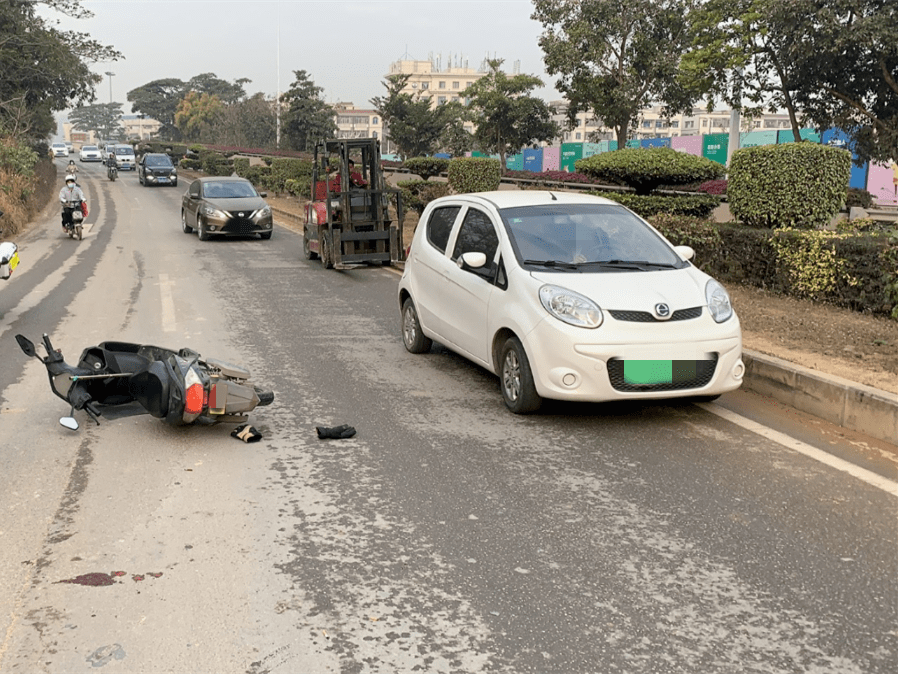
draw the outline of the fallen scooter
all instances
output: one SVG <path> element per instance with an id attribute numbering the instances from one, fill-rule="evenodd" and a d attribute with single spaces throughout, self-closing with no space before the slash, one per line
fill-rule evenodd
<path id="1" fill-rule="evenodd" d="M 18 250 L 16 244 L 12 242 L 2 242 L 0 245 L 0 279 L 4 280 L 8 280 L 19 263 L 19 259 Z M 3 214 L 3 211 L 0 211 L 0 218 Z"/>
<path id="2" fill-rule="evenodd" d="M 178 351 L 154 346 L 110 341 L 85 348 L 76 367 L 66 363 L 61 351 L 54 349 L 47 334 L 43 334 L 43 343 L 48 355 L 41 357 L 30 340 L 20 334 L 15 337 L 24 354 L 40 359 L 46 367 L 53 393 L 71 405 L 70 416 L 59 419 L 62 425 L 72 430 L 79 429 L 74 412 L 82 410 L 98 424 L 102 406 L 114 406 L 136 402 L 151 415 L 171 425 L 230 423 L 246 423 L 249 413 L 257 406 L 271 404 L 275 398 L 273 392 L 263 390 L 249 382 L 250 373 L 243 368 L 213 359 L 202 359 L 199 353 L 185 347 Z"/>

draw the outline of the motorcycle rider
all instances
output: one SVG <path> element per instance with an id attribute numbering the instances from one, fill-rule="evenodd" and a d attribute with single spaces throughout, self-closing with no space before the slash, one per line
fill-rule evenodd
<path id="1" fill-rule="evenodd" d="M 62 204 L 62 227 L 64 233 L 73 226 L 72 213 L 75 207 L 68 205 L 72 202 L 86 202 L 86 198 L 81 188 L 76 185 L 75 177 L 67 174 L 64 186 L 59 193 L 59 199 Z M 81 208 L 79 203 L 77 207 Z"/>
<path id="2" fill-rule="evenodd" d="M 115 179 L 113 174 L 117 174 L 117 167 L 116 158 L 114 152 L 109 151 L 107 154 L 106 162 L 107 168 L 107 177 L 111 180 Z"/>

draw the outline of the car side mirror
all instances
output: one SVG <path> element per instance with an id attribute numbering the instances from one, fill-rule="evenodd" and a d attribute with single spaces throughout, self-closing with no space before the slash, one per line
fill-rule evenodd
<path id="1" fill-rule="evenodd" d="M 479 269 L 485 266 L 487 261 L 487 258 L 485 254 L 481 252 L 467 252 L 460 256 L 457 261 L 457 265 L 461 268 Z"/>
<path id="2" fill-rule="evenodd" d="M 692 247 L 684 245 L 674 247 L 674 249 L 676 252 L 683 260 L 688 261 L 692 259 L 695 255 L 695 251 Z"/>
<path id="3" fill-rule="evenodd" d="M 260 192 L 260 197 L 265 198 L 267 197 L 267 192 Z"/>

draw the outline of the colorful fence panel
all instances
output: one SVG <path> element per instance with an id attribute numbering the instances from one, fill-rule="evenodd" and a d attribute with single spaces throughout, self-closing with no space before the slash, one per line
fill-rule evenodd
<path id="1" fill-rule="evenodd" d="M 679 151 L 698 156 L 702 156 L 703 148 L 703 137 L 698 135 L 694 136 L 685 136 L 675 137 L 671 139 L 671 147 Z"/>
<path id="2" fill-rule="evenodd" d="M 523 170 L 524 166 L 524 154 L 517 154 L 510 156 L 506 157 L 506 166 L 508 170 L 519 171 Z"/>
<path id="3" fill-rule="evenodd" d="M 560 162 L 561 148 L 557 147 L 546 147 L 543 151 L 543 164 L 542 171 L 555 171 L 560 170 Z"/>
<path id="4" fill-rule="evenodd" d="M 777 130 L 758 130 L 740 134 L 740 147 L 752 147 L 777 143 Z"/>
<path id="5" fill-rule="evenodd" d="M 820 143 L 821 139 L 820 134 L 815 129 L 808 128 L 804 129 L 799 129 L 799 137 L 803 140 L 809 140 L 816 143 Z M 777 143 L 781 144 L 783 143 L 794 142 L 794 132 L 790 129 L 779 130 L 777 137 Z"/>
<path id="6" fill-rule="evenodd" d="M 867 189 L 869 163 L 865 163 L 860 166 L 855 165 L 855 161 L 857 157 L 849 143 L 849 138 L 846 132 L 840 129 L 829 129 L 823 133 L 821 139 L 823 144 L 850 150 L 852 151 L 852 160 L 851 174 L 849 182 L 849 187 L 861 189 Z"/>
<path id="7" fill-rule="evenodd" d="M 642 139 L 640 142 L 640 146 L 644 148 L 650 148 L 671 147 L 671 138 L 656 138 L 652 139 Z"/>
<path id="8" fill-rule="evenodd" d="M 583 143 L 563 143 L 561 147 L 561 162 L 560 164 L 561 170 L 570 173 L 575 172 L 575 162 L 583 157 Z"/>
<path id="9" fill-rule="evenodd" d="M 872 195 L 875 202 L 881 206 L 898 206 L 898 161 L 893 160 L 886 164 L 876 163 L 870 163 L 867 179 L 867 189 Z"/>
<path id="10" fill-rule="evenodd" d="M 538 149 L 525 149 L 523 152 L 523 158 L 524 170 L 537 173 L 543 171 L 543 148 Z"/>
<path id="11" fill-rule="evenodd" d="M 728 142 L 729 138 L 728 134 L 708 134 L 703 137 L 702 155 L 706 158 L 721 164 L 726 165 L 728 152 Z"/>
<path id="12" fill-rule="evenodd" d="M 583 151 L 583 158 L 587 158 L 596 154 L 598 154 L 602 151 L 600 143 L 585 143 Z"/>

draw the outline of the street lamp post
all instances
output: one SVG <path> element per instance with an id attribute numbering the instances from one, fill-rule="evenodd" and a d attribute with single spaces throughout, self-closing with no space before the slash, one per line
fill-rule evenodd
<path id="1" fill-rule="evenodd" d="M 110 97 L 109 101 L 111 105 L 112 102 L 112 78 L 115 74 L 115 73 L 108 71 L 104 74 L 109 77 L 109 85 Z"/>

